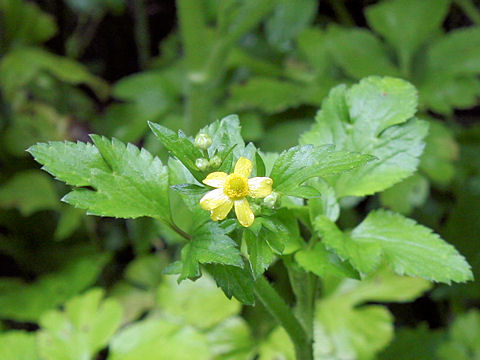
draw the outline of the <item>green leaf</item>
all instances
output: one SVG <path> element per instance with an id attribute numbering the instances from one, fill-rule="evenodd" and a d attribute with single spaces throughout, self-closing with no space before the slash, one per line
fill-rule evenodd
<path id="1" fill-rule="evenodd" d="M 53 140 L 62 140 L 70 135 L 67 134 L 68 122 L 68 118 L 60 114 L 51 106 L 37 102 L 31 101 L 12 113 L 10 126 L 6 128 L 2 138 L 6 150 L 11 154 L 17 157 L 27 156 L 26 149 L 30 146 L 38 142 Z"/>
<path id="2" fill-rule="evenodd" d="M 52 37 L 57 32 L 57 27 L 54 18 L 46 12 L 41 11 L 37 4 L 23 1 L 24 0 L 9 0 L 0 2 L 0 23 L 2 23 L 2 41 L 4 46 L 13 45 L 17 46 L 22 44 L 26 45 L 43 42 Z"/>
<path id="3" fill-rule="evenodd" d="M 351 359 L 366 360 L 374 358 L 375 353 L 386 347 L 393 337 L 393 318 L 389 311 L 383 306 L 374 305 L 364 306 L 358 309 L 352 308 L 343 302 L 339 301 L 334 302 L 333 300 L 320 302 L 317 306 L 314 324 L 314 359 L 319 360 L 342 359 Z"/>
<path id="4" fill-rule="evenodd" d="M 295 191 L 300 184 L 313 177 L 323 177 L 356 168 L 365 164 L 374 158 L 371 155 L 351 153 L 343 151 L 333 151 L 333 146 L 327 146 L 317 147 L 310 145 L 303 146 L 295 146 L 281 153 L 275 162 L 270 175 L 274 182 L 274 190 L 282 193 L 295 195 Z"/>
<path id="5" fill-rule="evenodd" d="M 265 25 L 266 37 L 269 43 L 280 50 L 286 51 L 291 50 L 292 47 L 291 40 L 313 20 L 317 12 L 318 3 L 314 0 L 302 0 L 294 2 L 284 0 L 278 2 L 274 9 L 273 15 L 267 20 Z"/>
<path id="6" fill-rule="evenodd" d="M 286 360 L 296 360 L 294 347 L 286 331 L 281 327 L 277 327 L 272 331 L 264 341 L 260 344 L 259 351 L 259 360 L 275 360 L 279 359 Z"/>
<path id="7" fill-rule="evenodd" d="M 378 33 L 396 50 L 400 60 L 400 64 L 408 68 L 415 53 L 428 38 L 439 30 L 445 17 L 448 13 L 450 2 L 449 0 L 426 0 L 422 1 L 410 0 L 389 0 L 374 5 L 367 8 L 366 15 L 369 25 Z"/>
<path id="8" fill-rule="evenodd" d="M 327 36 L 323 31 L 316 27 L 310 27 L 301 32 L 296 39 L 298 49 L 300 53 L 308 62 L 310 66 L 320 74 L 325 74 L 331 62 L 328 52 L 327 45 Z"/>
<path id="9" fill-rule="evenodd" d="M 336 288 L 317 302 L 314 323 L 314 353 L 315 359 L 357 359 L 361 360 L 375 358 L 375 354 L 387 345 L 393 337 L 393 317 L 385 307 L 376 305 L 360 306 L 367 302 L 390 301 L 411 301 L 430 288 L 429 282 L 424 280 L 398 276 L 383 270 L 361 281 L 349 279 L 345 279 L 336 286 Z"/>
<path id="10" fill-rule="evenodd" d="M 430 179 L 439 184 L 444 185 L 448 184 L 453 178 L 455 174 L 455 167 L 454 163 L 459 157 L 460 150 L 458 145 L 451 130 L 439 121 L 431 120 L 429 123 L 429 133 L 425 140 L 426 144 L 425 150 L 421 158 L 420 168 L 428 177 Z"/>
<path id="11" fill-rule="evenodd" d="M 334 249 L 341 258 L 348 259 L 356 269 L 363 273 L 370 273 L 377 267 L 382 258 L 397 274 L 415 276 L 438 282 L 464 282 L 472 279 L 472 274 L 469 265 L 453 246 L 447 243 L 429 229 L 418 224 L 414 221 L 397 214 L 381 210 L 371 212 L 364 221 L 354 229 L 350 235 L 344 234 L 330 221 L 324 217 L 320 216 L 315 221 L 315 229 L 320 233 L 327 247 Z"/>
<path id="12" fill-rule="evenodd" d="M 255 344 L 250 333 L 250 328 L 244 319 L 238 316 L 239 317 L 231 317 L 225 320 L 207 333 L 207 338 L 210 350 L 214 355 L 216 360 L 250 360 L 254 358 L 254 354 Z"/>
<path id="13" fill-rule="evenodd" d="M 455 359 L 463 360 L 476 359 L 480 356 L 480 311 L 473 309 L 464 314 L 460 314 L 454 321 L 449 330 L 449 340 L 439 346 L 437 350 L 437 355 L 440 360 Z"/>
<path id="14" fill-rule="evenodd" d="M 219 223 L 209 221 L 194 230 L 192 234 L 192 239 L 188 244 L 184 246 L 181 252 L 182 270 L 178 282 L 188 278 L 195 278 L 200 276 L 200 271 L 199 264 L 209 264 L 213 263 L 243 267 L 243 261 L 239 250 L 235 241 L 230 238 L 227 234 L 232 230 L 228 222 L 224 222 L 221 226 Z"/>
<path id="15" fill-rule="evenodd" d="M 0 282 L 0 315 L 2 318 L 11 319 L 18 321 L 25 321 L 36 322 L 43 313 L 60 305 L 86 288 L 95 282 L 101 270 L 105 264 L 108 258 L 104 256 L 92 256 L 72 263 L 63 269 L 53 274 L 42 276 L 35 282 L 31 284 L 26 284 L 19 281 L 15 281 L 10 278 L 3 278 Z"/>
<path id="16" fill-rule="evenodd" d="M 305 249 L 298 251 L 295 255 L 295 259 L 300 266 L 306 270 L 320 277 L 325 277 L 327 274 L 342 278 L 344 277 L 359 278 L 358 272 L 354 269 L 352 267 L 348 261 L 342 261 L 335 253 L 328 251 L 322 243 L 317 243 L 313 248 Z"/>
<path id="17" fill-rule="evenodd" d="M 185 281 L 178 285 L 173 276 L 170 276 L 165 279 L 158 288 L 157 297 L 157 302 L 162 311 L 180 319 L 186 324 L 194 326 L 201 329 L 208 329 L 218 324 L 229 317 L 238 313 L 241 308 L 241 304 L 235 300 L 229 300 L 220 292 L 214 282 L 209 276 L 205 276 L 195 281 Z"/>
<path id="18" fill-rule="evenodd" d="M 336 197 L 335 190 L 324 181 L 316 181 L 309 184 L 310 188 L 314 191 L 313 195 L 309 198 L 308 203 L 310 214 L 310 219 L 312 222 L 319 215 L 324 215 L 332 221 L 335 222 L 338 218 L 340 214 L 340 207 Z"/>
<path id="19" fill-rule="evenodd" d="M 480 29 L 477 27 L 468 27 L 454 30 L 442 37 L 439 37 L 429 48 L 426 55 L 426 71 L 434 73 L 438 75 L 478 75 L 480 72 L 480 56 L 478 49 L 480 46 Z"/>
<path id="20" fill-rule="evenodd" d="M 195 147 L 191 140 L 189 140 L 183 132 L 179 131 L 178 134 L 171 130 L 161 125 L 155 123 L 149 122 L 149 125 L 152 131 L 160 140 L 170 153 L 183 163 L 183 164 L 200 183 L 205 177 L 195 164 L 196 159 L 203 157 L 201 151 Z"/>
<path id="21" fill-rule="evenodd" d="M 231 88 L 231 96 L 227 102 L 228 108 L 238 110 L 258 109 L 267 114 L 273 114 L 284 111 L 290 108 L 299 106 L 306 103 L 310 104 L 314 104 L 326 94 L 329 89 L 325 86 L 307 86 L 302 83 L 260 76 L 249 79 L 245 84 L 239 85 L 233 85 Z"/>
<path id="22" fill-rule="evenodd" d="M 25 170 L 27 171 L 18 172 L 5 183 L 0 186 L 0 207 L 5 208 L 9 208 L 13 207 L 18 208 L 23 216 L 28 216 L 40 210 L 55 210 L 59 208 L 58 196 L 50 178 L 43 173 L 36 170 Z"/>
<path id="23" fill-rule="evenodd" d="M 66 141 L 64 142 L 57 142 L 41 143 L 33 146 L 26 150 L 34 157 L 37 162 L 43 165 L 42 169 L 53 175 L 57 179 L 64 182 L 69 185 L 78 186 L 86 186 L 90 185 L 91 170 L 95 170 L 108 171 L 109 169 L 98 150 L 93 144 L 80 142 L 75 143 Z"/>
<path id="24" fill-rule="evenodd" d="M 383 43 L 368 30 L 356 28 L 352 29 L 345 29 L 335 26 L 331 26 L 328 30 L 326 44 L 329 52 L 335 63 L 339 65 L 344 72 L 353 78 L 358 80 L 367 76 L 374 75 L 382 75 L 396 76 L 400 73 L 390 59 Z"/>
<path id="25" fill-rule="evenodd" d="M 436 353 L 439 346 L 444 340 L 444 333 L 440 330 L 429 330 L 427 324 L 422 324 L 416 328 L 400 328 L 395 334 L 395 338 L 387 349 L 378 355 L 380 360 L 410 360 L 413 358 L 416 360 L 432 360 L 432 355 Z"/>
<path id="26" fill-rule="evenodd" d="M 415 207 L 418 207 L 424 204 L 429 194 L 429 184 L 426 178 L 418 174 L 414 174 L 414 175 L 406 179 L 381 193 L 380 196 L 380 200 L 383 206 L 387 207 L 396 212 L 406 215 L 410 214 Z"/>
<path id="27" fill-rule="evenodd" d="M 107 98 L 109 91 L 108 84 L 103 80 L 89 73 L 87 69 L 81 64 L 69 58 L 59 56 L 34 47 L 19 47 L 7 54 L 0 63 L 0 85 L 8 95 L 12 95 L 21 87 L 25 86 L 42 72 L 47 72 L 51 74 L 60 81 L 75 85 L 85 84 L 91 87 L 101 99 Z"/>
<path id="28" fill-rule="evenodd" d="M 422 140 L 426 135 L 428 127 L 426 123 L 412 117 L 416 111 L 417 99 L 415 88 L 406 81 L 392 78 L 368 77 L 349 89 L 341 85 L 333 89 L 317 115 L 315 126 L 301 137 L 301 143 L 318 145 L 335 144 L 338 150 L 352 151 L 370 154 L 379 159 L 359 168 L 328 179 L 336 191 L 338 197 L 367 195 L 384 190 L 412 174 L 416 170 L 424 145 Z"/>
<path id="29" fill-rule="evenodd" d="M 91 186 L 96 190 L 90 190 L 83 188 L 75 189 L 64 197 L 63 201 L 82 209 L 86 209 L 89 214 L 95 215 L 128 218 L 135 218 L 143 216 L 148 216 L 161 219 L 168 219 L 169 213 L 168 184 L 168 171 L 158 158 L 154 157 L 144 149 L 140 150 L 132 144 L 126 145 L 115 139 L 111 141 L 104 137 L 91 135 L 96 147 L 81 143 L 59 143 L 39 144 L 29 149 L 36 160 L 43 164 L 45 169 L 61 180 L 76 186 Z"/>
<path id="30" fill-rule="evenodd" d="M 255 279 L 262 275 L 269 266 L 273 262 L 274 256 L 270 247 L 264 237 L 261 237 L 255 234 L 251 230 L 246 229 L 243 234 L 243 238 L 247 246 L 249 258 L 253 273 Z"/>
<path id="31" fill-rule="evenodd" d="M 114 299 L 101 300 L 105 292 L 101 289 L 93 289 L 83 295 L 75 297 L 66 303 L 64 311 L 51 311 L 44 314 L 39 321 L 42 329 L 38 334 L 38 348 L 43 360 L 66 360 L 89 359 L 108 344 L 109 340 L 120 326 L 122 315 L 122 309 L 119 303 Z"/>
<path id="32" fill-rule="evenodd" d="M 7 360 L 41 360 L 38 354 L 35 332 L 18 331 L 10 331 L 0 334 L 0 358 Z"/>
<path id="33" fill-rule="evenodd" d="M 108 360 L 187 360 L 192 359 L 192 353 L 199 360 L 207 360 L 211 359 L 211 355 L 208 343 L 204 334 L 193 327 L 167 321 L 163 319 L 150 318 L 142 321 L 136 322 L 124 328 L 118 332 L 110 343 Z"/>
<path id="34" fill-rule="evenodd" d="M 207 266 L 208 272 L 212 275 L 216 282 L 218 287 L 220 287 L 229 299 L 233 296 L 243 304 L 253 306 L 255 303 L 255 298 L 253 285 L 255 284 L 252 276 L 248 270 L 237 267 L 224 265 L 217 265 L 213 264 Z"/>

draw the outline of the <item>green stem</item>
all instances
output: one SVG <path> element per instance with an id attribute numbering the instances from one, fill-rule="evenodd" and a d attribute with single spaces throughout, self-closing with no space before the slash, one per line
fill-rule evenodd
<path id="1" fill-rule="evenodd" d="M 148 14 L 147 16 L 144 0 L 133 0 L 133 9 L 135 21 L 135 39 L 138 53 L 139 63 L 141 69 L 145 69 L 148 65 L 151 56 L 150 47 L 150 39 L 148 21 Z"/>
<path id="2" fill-rule="evenodd" d="M 264 277 L 259 277 L 255 283 L 254 290 L 257 297 L 260 301 L 277 321 L 286 331 L 294 345 L 297 360 L 312 360 L 313 356 L 312 343 L 301 324 L 295 316 L 290 308 L 278 294 Z"/>
<path id="3" fill-rule="evenodd" d="M 480 11 L 474 4 L 471 0 L 454 0 L 456 3 L 471 20 L 475 25 L 480 26 Z"/>
<path id="4" fill-rule="evenodd" d="M 301 322 L 306 332 L 309 339 L 313 339 L 313 322 L 316 285 L 316 277 L 312 274 L 296 269 L 293 264 L 286 266 L 291 286 L 296 297 L 296 303 L 295 312 L 298 318 Z"/>

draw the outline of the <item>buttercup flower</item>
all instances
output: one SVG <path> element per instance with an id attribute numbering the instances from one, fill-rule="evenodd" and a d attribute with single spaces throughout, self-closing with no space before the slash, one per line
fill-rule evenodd
<path id="1" fill-rule="evenodd" d="M 234 205 L 235 213 L 240 224 L 245 227 L 251 226 L 254 221 L 254 215 L 246 198 L 247 196 L 253 198 L 263 198 L 272 193 L 272 188 L 273 180 L 268 177 L 260 177 L 248 178 L 252 170 L 252 162 L 244 157 L 240 157 L 235 165 L 234 172 L 229 175 L 223 172 L 214 172 L 209 174 L 202 182 L 216 189 L 205 194 L 200 201 L 200 206 L 204 209 L 210 211 L 211 220 L 217 221 L 225 219 Z"/>

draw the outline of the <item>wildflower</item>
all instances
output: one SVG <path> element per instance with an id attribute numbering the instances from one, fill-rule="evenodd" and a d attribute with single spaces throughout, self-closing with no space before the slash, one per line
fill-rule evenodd
<path id="1" fill-rule="evenodd" d="M 214 187 L 215 189 L 205 194 L 200 201 L 200 205 L 204 210 L 209 210 L 212 220 L 217 221 L 225 219 L 232 207 L 235 207 L 235 213 L 240 224 L 245 227 L 251 226 L 254 221 L 254 214 L 251 209 L 248 201 L 245 197 L 258 198 L 264 198 L 272 193 L 272 188 L 273 180 L 268 177 L 260 177 L 248 178 L 252 170 L 252 162 L 244 157 L 240 157 L 235 165 L 234 172 L 229 175 L 223 172 L 214 172 L 209 174 L 203 181 L 204 184 Z"/>

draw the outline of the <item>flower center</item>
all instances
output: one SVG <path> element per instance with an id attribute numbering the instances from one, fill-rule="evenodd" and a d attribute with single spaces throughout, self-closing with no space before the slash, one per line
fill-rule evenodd
<path id="1" fill-rule="evenodd" d="M 227 176 L 223 190 L 226 195 L 230 198 L 234 199 L 238 199 L 244 197 L 248 194 L 248 182 L 246 178 L 240 175 L 234 173 Z"/>

